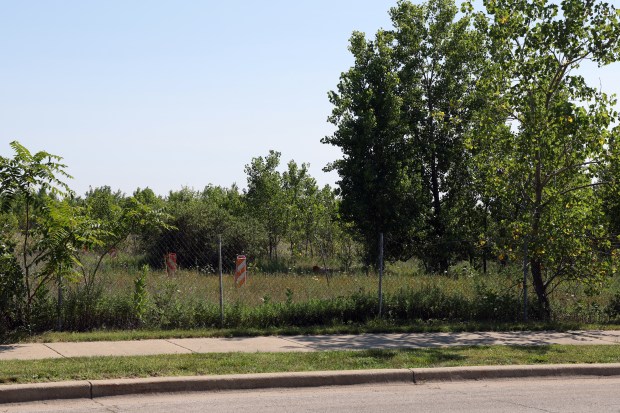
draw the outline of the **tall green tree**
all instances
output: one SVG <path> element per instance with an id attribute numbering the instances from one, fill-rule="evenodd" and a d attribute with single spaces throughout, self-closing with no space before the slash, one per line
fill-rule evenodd
<path id="1" fill-rule="evenodd" d="M 353 34 L 350 49 L 355 58 L 355 65 L 342 76 L 337 92 L 330 92 L 330 100 L 335 106 L 330 121 L 338 128 L 333 136 L 325 138 L 323 142 L 339 146 L 343 151 L 344 159 L 334 162 L 331 168 L 339 172 L 343 214 L 363 234 L 367 245 L 373 250 L 378 231 L 389 233 L 389 249 L 396 247 L 389 255 L 393 258 L 406 258 L 415 253 L 422 259 L 430 271 L 442 271 L 447 269 L 451 257 L 468 250 L 460 246 L 468 244 L 462 240 L 470 232 L 457 230 L 473 220 L 464 218 L 476 213 L 476 198 L 468 186 L 471 181 L 463 138 L 472 125 L 472 115 L 481 102 L 475 86 L 484 60 L 482 33 L 473 29 L 470 15 L 456 20 L 458 9 L 452 0 L 432 0 L 419 5 L 403 0 L 389 11 L 395 28 L 389 31 L 378 31 L 374 41 L 366 41 L 361 33 Z"/>
<path id="2" fill-rule="evenodd" d="M 616 118 L 613 102 L 607 95 L 589 85 L 574 71 L 587 59 L 601 66 L 617 61 L 620 53 L 620 26 L 618 11 L 607 3 L 591 0 L 563 0 L 559 4 L 545 0 L 485 0 L 486 13 L 477 16 L 480 29 L 486 33 L 488 40 L 489 63 L 479 85 L 489 96 L 486 109 L 479 112 L 479 125 L 470 146 L 477 154 L 475 166 L 485 183 L 485 192 L 502 205 L 502 210 L 511 212 L 503 217 L 507 233 L 507 249 L 525 253 L 538 301 L 545 317 L 551 314 L 549 295 L 560 282 L 567 279 L 596 280 L 604 271 L 604 262 L 596 252 L 605 236 L 601 220 L 600 200 L 592 189 L 601 183 L 598 179 L 600 166 L 607 163 L 608 145 L 612 136 L 610 126 Z"/>
<path id="3" fill-rule="evenodd" d="M 602 200 L 605 213 L 606 223 L 612 245 L 616 248 L 620 249 L 620 127 L 617 126 L 613 132 L 607 148 L 608 154 L 608 163 L 602 168 L 600 180 L 602 184 L 600 188 L 597 188 Z"/>
<path id="4" fill-rule="evenodd" d="M 286 232 L 286 207 L 282 185 L 282 177 L 278 169 L 281 153 L 271 150 L 267 156 L 253 158 L 250 164 L 246 165 L 245 170 L 247 177 L 247 190 L 245 197 L 247 208 L 251 215 L 264 225 L 268 238 L 268 255 L 270 259 L 278 259 L 278 245 Z"/>
<path id="5" fill-rule="evenodd" d="M 329 120 L 336 128 L 333 135 L 325 137 L 321 142 L 337 146 L 342 150 L 343 158 L 333 162 L 325 169 L 338 171 L 338 194 L 341 198 L 340 213 L 344 220 L 351 222 L 366 248 L 366 264 L 375 263 L 379 233 L 387 233 L 393 241 L 385 252 L 387 258 L 405 258 L 411 251 L 407 244 L 417 233 L 420 214 L 420 195 L 421 182 L 418 172 L 421 167 L 411 155 L 406 125 L 403 121 L 403 100 L 398 92 L 400 83 L 393 45 L 395 39 L 392 33 L 380 30 L 373 40 L 367 40 L 362 32 L 353 32 L 349 48 L 354 58 L 354 65 L 341 75 L 337 90 L 329 92 L 329 100 L 334 106 Z"/>
<path id="6" fill-rule="evenodd" d="M 318 191 L 318 187 L 314 178 L 309 175 L 308 168 L 309 164 L 303 163 L 299 166 L 293 159 L 287 164 L 287 169 L 282 175 L 282 182 L 286 208 L 286 216 L 287 236 L 290 248 L 291 256 L 301 255 L 305 248 L 307 253 L 308 246 L 312 244 L 315 233 L 315 228 L 317 219 L 316 214 L 317 204 L 319 200 L 317 195 Z"/>
<path id="7" fill-rule="evenodd" d="M 472 236 L 462 228 L 468 226 L 467 218 L 476 212 L 476 198 L 468 187 L 471 183 L 468 165 L 468 154 L 463 145 L 464 134 L 472 128 L 472 116 L 476 109 L 481 106 L 482 100 L 476 86 L 484 60 L 482 33 L 472 28 L 470 15 L 456 19 L 458 9 L 453 0 L 431 0 L 421 4 L 414 4 L 409 1 L 400 1 L 390 12 L 393 24 L 394 46 L 399 78 L 398 93 L 402 98 L 402 120 L 406 125 L 407 143 L 409 147 L 406 153 L 417 160 L 422 187 L 422 209 L 425 219 L 425 236 L 420 240 L 419 255 L 431 271 L 446 271 L 451 257 L 463 250 L 462 246 L 471 244 L 461 238 Z"/>

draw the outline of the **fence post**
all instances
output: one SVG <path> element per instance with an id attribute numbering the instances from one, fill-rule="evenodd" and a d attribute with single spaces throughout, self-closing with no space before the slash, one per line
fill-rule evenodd
<path id="1" fill-rule="evenodd" d="M 62 331 L 63 324 L 62 321 L 62 307 L 63 303 L 62 282 L 62 267 L 59 268 L 59 269 L 57 281 L 58 286 L 57 307 L 57 329 L 58 331 Z"/>
<path id="2" fill-rule="evenodd" d="M 380 319 L 382 316 L 382 311 L 383 297 L 382 290 L 383 268 L 383 233 L 380 233 L 379 236 L 379 287 L 378 291 L 379 301 L 379 310 L 378 314 Z"/>
<path id="3" fill-rule="evenodd" d="M 220 303 L 220 327 L 223 328 L 224 326 L 224 305 L 223 288 L 223 284 L 222 261 L 222 241 L 221 234 L 219 234 L 219 240 L 218 244 L 219 254 L 219 273 Z"/>
<path id="4" fill-rule="evenodd" d="M 523 252 L 523 318 L 524 322 L 528 322 L 528 314 L 527 309 L 528 305 L 527 288 L 527 274 L 528 276 L 527 258 L 528 252 L 527 237 L 524 237 Z"/>

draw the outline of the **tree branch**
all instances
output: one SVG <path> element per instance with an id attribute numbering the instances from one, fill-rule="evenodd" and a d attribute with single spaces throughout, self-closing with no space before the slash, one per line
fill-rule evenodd
<path id="1" fill-rule="evenodd" d="M 589 162 L 585 162 L 578 164 L 574 164 L 566 166 L 547 175 L 544 180 L 543 182 L 543 186 L 546 186 L 554 176 L 557 176 L 570 169 L 575 168 L 582 167 L 595 164 L 601 164 L 601 162 L 599 161 L 591 161 Z"/>
<path id="2" fill-rule="evenodd" d="M 587 184 L 571 188 L 568 189 L 557 194 L 555 195 L 557 196 L 561 196 L 571 192 L 586 188 L 598 186 L 608 184 L 607 182 L 595 182 L 593 183 Z M 550 203 L 551 199 L 550 199 L 545 202 L 541 204 L 541 208 L 545 207 Z"/>

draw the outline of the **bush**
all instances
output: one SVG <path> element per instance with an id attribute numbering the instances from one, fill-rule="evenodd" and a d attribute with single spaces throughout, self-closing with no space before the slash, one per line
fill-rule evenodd
<path id="1" fill-rule="evenodd" d="M 245 218 L 234 217 L 227 211 L 205 201 L 197 200 L 180 205 L 173 213 L 174 217 L 170 224 L 175 228 L 166 230 L 162 230 L 143 241 L 146 255 L 146 262 L 153 268 L 162 268 L 164 264 L 164 255 L 171 252 L 177 253 L 177 263 L 180 268 L 193 268 L 208 273 L 215 273 L 218 268 L 219 258 L 218 250 L 219 234 L 222 238 L 222 250 L 226 257 L 223 261 L 223 271 L 228 272 L 234 271 L 234 257 L 238 254 L 245 254 L 251 257 L 257 257 L 265 249 L 266 237 L 261 225 L 249 217 Z"/>
<path id="2" fill-rule="evenodd" d="M 606 315 L 612 320 L 617 321 L 615 322 L 620 322 L 620 292 L 616 292 L 606 307 L 605 310 Z"/>
<path id="3" fill-rule="evenodd" d="M 0 243 L 0 332 L 5 331 L 10 331 L 20 326 L 23 321 L 23 300 L 26 294 L 26 289 L 24 283 L 24 277 L 22 272 L 13 253 L 12 248 L 4 244 Z"/>

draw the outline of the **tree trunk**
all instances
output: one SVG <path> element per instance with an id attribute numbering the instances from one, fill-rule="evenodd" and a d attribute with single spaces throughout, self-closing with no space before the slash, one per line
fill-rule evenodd
<path id="1" fill-rule="evenodd" d="M 431 84 L 432 80 L 426 85 L 428 99 L 427 104 L 428 112 L 426 120 L 428 137 L 425 144 L 430 145 L 430 150 L 428 162 L 430 166 L 430 188 L 432 195 L 432 200 L 433 216 L 430 223 L 434 234 L 433 245 L 431 249 L 432 259 L 431 266 L 434 271 L 438 271 L 442 273 L 448 269 L 448 257 L 446 249 L 443 244 L 445 232 L 441 215 L 440 182 L 438 167 L 438 155 L 436 147 L 439 143 L 436 141 L 435 126 L 432 115 L 434 110 L 434 98 Z"/>
<path id="2" fill-rule="evenodd" d="M 530 263 L 533 282 L 539 304 L 543 312 L 543 316 L 546 320 L 550 319 L 551 313 L 550 304 L 542 274 L 542 262 L 535 252 L 531 256 Z M 541 212 L 543 201 L 543 186 L 541 177 L 542 173 L 542 166 L 540 149 L 536 155 L 536 168 L 534 180 L 535 199 L 533 212 L 532 231 L 533 240 L 539 241 L 541 217 Z"/>
<path id="3" fill-rule="evenodd" d="M 431 157 L 431 188 L 433 199 L 433 211 L 432 226 L 435 237 L 435 241 L 440 243 L 434 245 L 434 250 L 433 255 L 435 255 L 433 266 L 435 270 L 442 273 L 448 269 L 448 261 L 446 248 L 443 244 L 445 234 L 445 230 L 441 216 L 442 210 L 441 206 L 440 191 L 439 175 L 437 163 L 437 155 L 434 151 Z"/>
<path id="4" fill-rule="evenodd" d="M 530 262 L 531 270 L 533 281 L 534 288 L 545 319 L 546 320 L 550 319 L 551 315 L 551 311 L 549 299 L 547 293 L 546 287 L 543 280 L 542 275 L 542 262 L 538 259 L 532 259 Z"/>
<path id="5" fill-rule="evenodd" d="M 485 238 L 483 248 L 483 273 L 487 275 L 487 255 L 488 247 L 487 243 L 488 235 L 488 205 L 489 204 L 485 203 L 484 218 L 484 230 Z"/>

